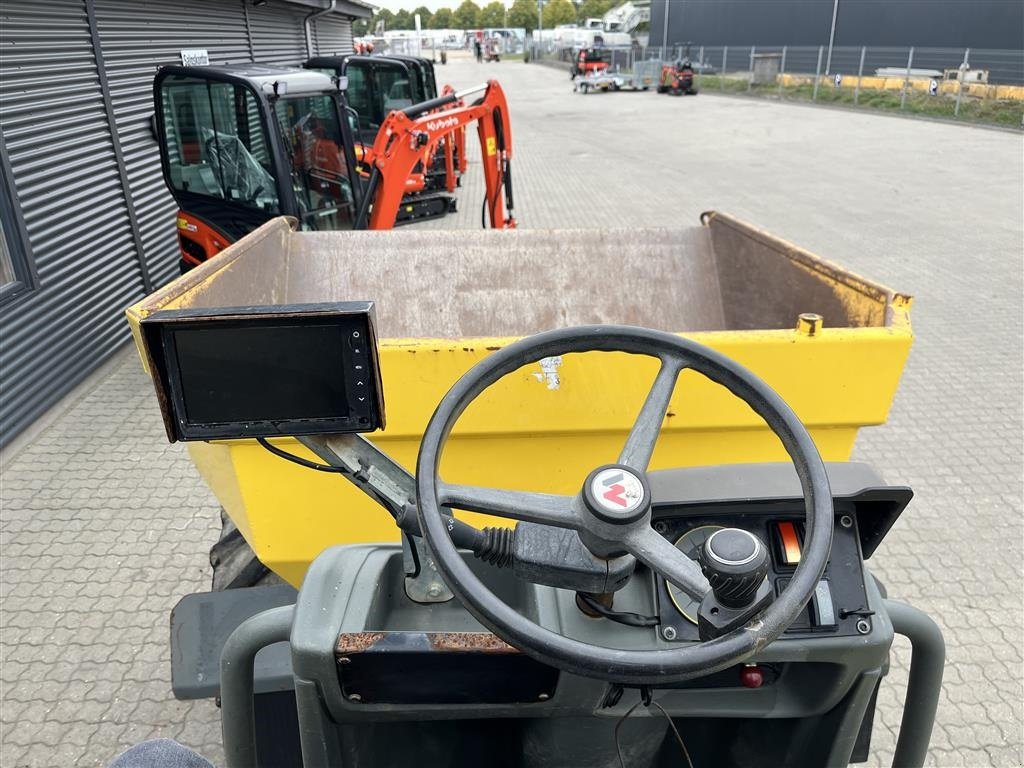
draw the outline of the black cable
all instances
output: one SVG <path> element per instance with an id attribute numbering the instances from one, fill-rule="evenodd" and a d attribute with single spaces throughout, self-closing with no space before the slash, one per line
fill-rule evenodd
<path id="1" fill-rule="evenodd" d="M 321 464 L 311 461 L 287 452 L 271 444 L 263 437 L 257 437 L 256 439 L 259 444 L 274 455 L 307 468 L 322 472 L 342 474 L 343 475 L 348 474 L 348 470 L 344 468 Z"/>
<path id="2" fill-rule="evenodd" d="M 621 768 L 627 768 L 622 753 L 619 733 L 621 727 L 637 708 L 643 705 L 656 707 L 666 719 L 673 733 L 688 767 L 694 768 L 693 763 L 679 731 L 671 717 L 660 704 L 647 698 L 646 701 L 642 698 L 622 715 L 616 724 L 613 733 L 617 757 Z"/>
<path id="3" fill-rule="evenodd" d="M 480 531 L 471 525 L 451 516 L 448 524 L 450 536 L 457 547 L 468 549 L 487 561 L 500 567 L 511 565 L 513 555 L 511 533 Z M 368 496 L 384 508 L 395 520 L 400 530 L 412 536 L 422 536 L 415 513 L 408 510 L 397 509 L 368 486 L 361 488 Z M 290 453 L 271 444 L 263 437 L 256 437 L 257 442 L 274 455 L 303 467 L 327 473 L 339 474 L 348 478 L 352 473 L 346 468 L 316 463 Z M 365 472 L 361 469 L 357 476 Z"/>
<path id="4" fill-rule="evenodd" d="M 307 468 L 327 473 L 339 474 L 346 478 L 353 475 L 347 468 L 316 463 L 290 453 L 270 444 L 264 437 L 256 437 L 257 442 L 268 451 L 281 458 Z M 360 488 L 372 499 L 379 504 L 398 521 L 400 510 L 395 509 L 393 505 L 379 495 L 371 487 Z M 356 476 L 363 473 L 362 468 Z"/>
<path id="5" fill-rule="evenodd" d="M 659 710 L 668 722 L 670 727 L 673 732 L 679 746 L 686 761 L 688 768 L 693 768 L 693 763 L 679 731 L 673 720 L 660 704 L 652 701 L 652 705 Z"/>
<path id="6" fill-rule="evenodd" d="M 587 607 L 604 618 L 627 626 L 638 627 L 652 627 L 660 625 L 660 621 L 657 617 L 628 612 L 620 612 L 612 610 L 588 593 L 578 592 L 577 594 L 580 600 L 585 603 Z"/>
<path id="7" fill-rule="evenodd" d="M 486 193 L 482 204 L 481 223 L 483 229 L 488 229 L 487 220 L 488 213 L 494 218 L 494 210 L 505 183 L 503 173 L 493 199 L 489 198 Z"/>
<path id="8" fill-rule="evenodd" d="M 623 724 L 642 703 L 642 701 L 638 701 L 623 714 L 614 727 L 613 734 L 617 757 L 621 768 L 626 768 L 625 762 L 622 755 L 619 732 Z"/>

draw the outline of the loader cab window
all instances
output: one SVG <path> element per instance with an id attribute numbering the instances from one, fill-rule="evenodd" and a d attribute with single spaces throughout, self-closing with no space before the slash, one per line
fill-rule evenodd
<path id="1" fill-rule="evenodd" d="M 404 109 L 423 99 L 419 97 L 420 88 L 417 77 L 408 67 L 401 63 L 396 63 L 385 66 L 375 67 L 375 79 L 378 87 L 382 120 L 392 111 Z"/>
<path id="2" fill-rule="evenodd" d="M 175 190 L 217 198 L 275 215 L 281 212 L 267 139 L 256 96 L 246 88 L 237 84 L 173 76 L 167 78 L 161 86 L 164 136 L 167 147 L 169 181 Z"/>
<path id="3" fill-rule="evenodd" d="M 423 69 L 425 93 L 423 94 L 422 99 L 425 100 L 436 97 L 438 94 L 434 69 L 432 64 L 424 64 Z"/>
<path id="4" fill-rule="evenodd" d="M 380 121 L 372 106 L 373 95 L 368 83 L 366 70 L 359 66 L 348 66 L 345 72 L 348 79 L 348 85 L 345 95 L 348 106 L 352 108 L 357 115 L 358 132 L 360 141 L 367 143 L 372 143 L 380 126 Z"/>
<path id="5" fill-rule="evenodd" d="M 343 100 L 346 110 L 348 121 L 350 131 L 357 141 L 363 141 L 363 138 L 359 135 L 361 121 L 359 109 L 351 103 L 348 90 L 346 90 Z M 318 68 L 309 68 L 313 71 L 322 73 L 334 79 L 339 77 L 339 71 L 333 68 L 328 68 L 320 67 Z M 365 97 L 356 92 L 355 97 L 358 100 Z"/>
<path id="6" fill-rule="evenodd" d="M 328 93 L 308 96 L 283 97 L 274 101 L 274 112 L 284 144 L 285 158 L 291 169 L 291 183 L 299 210 L 300 226 L 307 230 L 329 230 L 352 229 L 355 221 L 356 209 L 349 161 L 338 115 L 338 103 Z"/>
<path id="7" fill-rule="evenodd" d="M 384 99 L 384 112 L 388 113 L 394 110 L 404 109 L 413 105 L 412 88 L 411 81 L 407 79 L 399 79 L 392 82 L 388 86 L 385 82 L 386 87 Z"/>

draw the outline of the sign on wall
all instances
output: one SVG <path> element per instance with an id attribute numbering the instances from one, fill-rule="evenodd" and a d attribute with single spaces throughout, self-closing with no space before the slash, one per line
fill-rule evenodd
<path id="1" fill-rule="evenodd" d="M 180 55 L 181 61 L 183 66 L 205 66 L 209 65 L 209 57 L 207 49 L 180 49 Z"/>

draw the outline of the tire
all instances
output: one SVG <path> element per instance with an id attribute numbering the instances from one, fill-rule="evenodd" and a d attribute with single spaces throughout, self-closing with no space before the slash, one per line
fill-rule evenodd
<path id="1" fill-rule="evenodd" d="M 244 587 L 267 586 L 284 583 L 282 579 L 260 562 L 233 522 L 223 509 L 220 510 L 222 527 L 220 537 L 210 550 L 209 561 L 213 569 L 211 591 L 222 591 Z"/>
<path id="2" fill-rule="evenodd" d="M 657 93 L 660 94 L 665 94 L 667 90 L 665 86 L 660 85 L 658 86 L 657 87 Z"/>

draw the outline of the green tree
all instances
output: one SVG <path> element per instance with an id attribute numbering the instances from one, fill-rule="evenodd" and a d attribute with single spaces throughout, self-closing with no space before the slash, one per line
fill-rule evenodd
<path id="1" fill-rule="evenodd" d="M 370 31 L 371 19 L 357 19 L 353 21 L 352 29 L 353 27 L 353 35 L 356 37 L 360 37 L 364 36 Z"/>
<path id="2" fill-rule="evenodd" d="M 549 29 L 561 24 L 571 24 L 576 22 L 577 16 L 577 12 L 575 6 L 568 0 L 551 0 L 543 7 L 543 23 L 544 27 Z"/>
<path id="3" fill-rule="evenodd" d="M 617 4 L 616 0 L 583 0 L 578 9 L 578 21 L 582 22 L 589 18 L 600 18 Z"/>
<path id="4" fill-rule="evenodd" d="M 394 19 L 391 26 L 391 29 L 396 30 L 410 30 L 414 28 L 414 24 L 412 16 L 410 12 L 404 9 L 402 9 L 395 13 Z"/>
<path id="5" fill-rule="evenodd" d="M 537 5 L 536 0 L 514 0 L 514 1 L 508 12 L 508 25 L 513 28 L 525 28 L 528 33 L 533 31 L 536 27 L 537 23 Z"/>
<path id="6" fill-rule="evenodd" d="M 476 29 L 480 27 L 479 20 L 480 8 L 471 0 L 464 0 L 453 13 L 453 21 L 454 27 L 464 29 Z"/>
<path id="7" fill-rule="evenodd" d="M 453 27 L 453 14 L 450 8 L 441 8 L 432 15 L 430 27 L 434 29 L 449 29 Z"/>
<path id="8" fill-rule="evenodd" d="M 371 30 L 377 33 L 378 27 L 381 27 L 382 31 L 385 31 L 393 28 L 394 14 L 390 11 L 386 9 L 379 9 L 373 18 L 373 21 L 371 25 Z"/>
<path id="9" fill-rule="evenodd" d="M 426 6 L 420 6 L 412 11 L 413 23 L 413 27 L 415 27 L 415 15 L 420 15 L 421 29 L 427 29 L 431 27 L 432 13 Z"/>
<path id="10" fill-rule="evenodd" d="M 487 28 L 490 27 L 503 27 L 505 23 L 505 7 L 503 3 L 498 0 L 494 0 L 483 8 L 479 15 L 479 26 Z"/>

